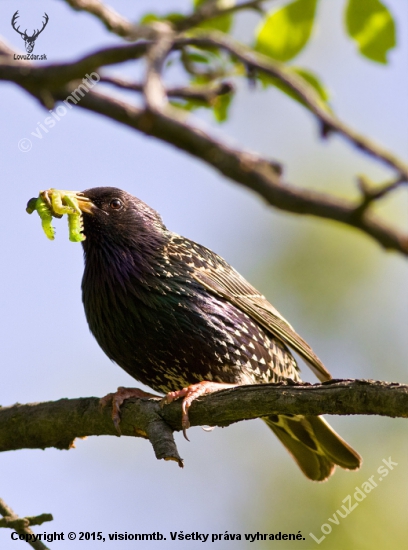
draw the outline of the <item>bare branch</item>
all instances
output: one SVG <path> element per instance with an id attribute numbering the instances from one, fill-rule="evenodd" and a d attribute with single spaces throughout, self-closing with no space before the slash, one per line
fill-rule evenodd
<path id="1" fill-rule="evenodd" d="M 78 11 L 85 11 L 97 17 L 104 25 L 108 30 L 124 38 L 131 36 L 134 31 L 134 25 L 110 7 L 105 5 L 99 0 L 65 0 L 72 8 Z"/>
<path id="2" fill-rule="evenodd" d="M 167 32 L 163 32 L 162 36 L 158 39 L 156 43 L 152 44 L 149 48 L 147 56 L 147 66 L 146 77 L 143 89 L 145 99 L 148 109 L 159 112 L 168 106 L 168 100 L 162 80 L 162 73 L 165 61 L 170 52 L 174 46 L 174 33 L 168 30 Z"/>
<path id="3" fill-rule="evenodd" d="M 361 207 L 361 201 L 352 202 L 314 191 L 295 187 L 282 182 L 280 164 L 248 151 L 236 149 L 210 136 L 200 129 L 188 123 L 186 113 L 176 109 L 162 109 L 162 103 L 157 101 L 154 108 L 140 109 L 132 105 L 91 90 L 81 100 L 76 106 L 95 112 L 173 145 L 211 165 L 227 177 L 259 194 L 270 204 L 282 210 L 298 214 L 305 214 L 333 220 L 355 227 L 369 235 L 385 248 L 396 250 L 408 256 L 408 236 L 389 226 L 369 210 Z M 282 77 L 282 81 L 292 84 L 293 89 L 316 110 L 317 115 L 333 128 L 346 133 L 351 141 L 399 171 L 398 182 L 405 182 L 408 169 L 400 160 L 363 137 L 344 129 L 344 125 L 323 109 L 310 90 L 293 74 L 287 75 L 284 67 L 252 52 L 220 33 L 213 33 L 195 38 L 172 39 L 171 31 L 166 27 L 157 32 L 162 38 L 154 43 L 157 57 L 150 65 L 148 81 L 154 84 L 147 95 L 151 101 L 153 91 L 159 93 L 159 100 L 165 91 L 160 78 L 161 68 L 172 41 L 180 47 L 189 43 L 221 46 L 254 67 Z M 64 100 L 76 89 L 77 81 L 101 66 L 118 63 L 145 55 L 154 42 L 145 41 L 135 44 L 100 50 L 73 63 L 47 65 L 20 64 L 6 59 L 0 66 L 0 79 L 14 81 L 38 99 L 50 110 L 55 100 Z M 164 49 L 156 49 L 157 44 L 164 44 L 164 35 L 166 42 Z"/>
<path id="4" fill-rule="evenodd" d="M 200 129 L 191 126 L 181 117 L 176 118 L 163 113 L 149 112 L 95 92 L 91 91 L 81 101 L 78 106 L 104 115 L 121 123 L 173 145 L 210 164 L 224 175 L 261 195 L 268 203 L 282 210 L 298 214 L 306 214 L 337 221 L 354 227 L 371 236 L 386 249 L 396 250 L 408 256 L 408 237 L 389 226 L 368 210 L 361 215 L 357 210 L 359 204 L 316 191 L 299 188 L 282 182 L 280 172 L 279 164 L 248 151 L 235 149 L 210 136 Z"/>
<path id="5" fill-rule="evenodd" d="M 314 90 L 305 84 L 301 78 L 294 73 L 289 71 L 284 65 L 276 62 L 264 55 L 257 53 L 225 34 L 214 31 L 210 33 L 206 32 L 195 31 L 193 37 L 181 38 L 176 42 L 179 46 L 187 44 L 204 47 L 212 46 L 223 48 L 253 70 L 258 70 L 277 78 L 288 86 L 307 106 L 315 115 L 324 127 L 326 132 L 335 131 L 352 143 L 359 149 L 380 160 L 397 171 L 404 179 L 408 181 L 408 166 L 394 155 L 371 140 L 361 135 L 335 117 L 329 110 L 325 109 Z"/>
<path id="6" fill-rule="evenodd" d="M 231 5 L 227 7 L 218 7 L 216 0 L 212 2 L 207 2 L 201 6 L 193 13 L 174 25 L 175 29 L 180 32 L 185 31 L 202 23 L 216 18 L 221 16 L 230 14 L 245 10 L 254 10 L 263 13 L 262 3 L 267 0 L 251 0 Z"/>
<path id="7" fill-rule="evenodd" d="M 16 52 L 7 45 L 5 41 L 1 40 L 0 43 L 0 56 L 4 56 L 5 58 L 9 57 L 11 58 Z"/>
<path id="8" fill-rule="evenodd" d="M 0 80 L 12 81 L 21 86 L 35 95 L 35 90 L 46 88 L 50 90 L 58 89 L 72 81 L 84 78 L 87 73 L 97 70 L 100 66 L 107 66 L 128 61 L 131 59 L 138 59 L 145 55 L 151 43 L 150 41 L 141 41 L 136 44 L 132 44 L 107 48 L 85 56 L 72 63 L 66 63 L 42 65 L 37 65 L 30 63 L 24 63 L 12 61 L 7 58 L 0 63 Z M 0 49 L 6 46 L 1 41 L 0 43 Z"/>
<path id="9" fill-rule="evenodd" d="M 50 514 L 42 514 L 38 516 L 19 518 L 15 512 L 0 498 L 0 514 L 5 518 L 0 521 L 0 527 L 10 528 L 17 532 L 18 534 L 26 537 L 26 541 L 30 546 L 36 550 L 48 550 L 41 540 L 35 540 L 35 533 L 30 529 L 30 525 L 40 525 L 45 522 L 49 521 L 53 521 L 53 516 Z"/>
<path id="10" fill-rule="evenodd" d="M 277 414 L 297 414 L 316 415 L 325 414 L 348 415 L 362 414 L 407 418 L 408 414 L 408 385 L 366 380 L 332 380 L 321 384 L 266 384 L 250 386 L 242 386 L 212 394 L 194 401 L 190 409 L 190 421 L 192 426 L 226 426 L 239 421 Z M 47 448 L 70 449 L 75 438 L 96 435 L 116 435 L 109 407 L 101 408 L 99 399 L 94 397 L 75 399 L 64 399 L 54 402 L 22 405 L 0 408 L 0 452 L 25 448 Z M 160 399 L 128 399 L 122 408 L 121 431 L 123 435 L 147 438 L 152 443 L 157 459 L 174 460 L 183 465 L 174 442 L 172 431 L 181 431 L 181 403 L 177 402 L 161 407 Z"/>
<path id="11" fill-rule="evenodd" d="M 126 39 L 135 39 L 135 30 L 139 27 L 129 21 L 110 7 L 99 0 L 65 0 L 72 8 L 78 11 L 85 11 L 97 17 L 109 31 L 114 33 Z M 196 26 L 205 21 L 211 20 L 220 16 L 248 9 L 258 11 L 263 13 L 262 4 L 267 0 L 250 0 L 238 4 L 223 8 L 217 7 L 216 2 L 207 2 L 193 13 L 187 16 L 178 22 L 173 24 L 174 28 L 178 31 L 184 31 Z"/>
<path id="12" fill-rule="evenodd" d="M 114 33 L 128 41 L 135 41 L 141 39 L 155 39 L 161 35 L 164 27 L 171 29 L 172 27 L 171 23 L 167 21 L 155 21 L 147 25 L 134 24 L 130 22 L 110 7 L 104 4 L 99 0 L 65 0 L 70 6 L 79 11 L 85 11 L 97 17 L 109 31 Z"/>
<path id="13" fill-rule="evenodd" d="M 326 132 L 336 131 L 359 149 L 380 160 L 397 171 L 404 180 L 408 180 L 408 166 L 394 155 L 376 143 L 355 131 L 339 120 L 329 111 L 325 109 L 314 90 L 307 86 L 301 78 L 292 72 L 288 71 L 285 66 L 261 54 L 257 53 L 236 41 L 229 36 L 215 31 L 207 32 L 195 31 L 195 35 L 187 38 L 181 37 L 174 40 L 174 48 L 180 48 L 187 45 L 194 45 L 203 47 L 214 46 L 224 49 L 252 69 L 259 70 L 277 78 L 288 86 L 307 106 L 315 115 L 324 127 Z M 119 63 L 143 56 L 152 42 L 147 40 L 136 44 L 104 49 L 87 56 L 73 63 L 59 64 L 38 67 L 34 65 L 24 66 L 24 70 L 16 63 L 4 63 L 0 65 L 0 80 L 10 80 L 22 85 L 28 89 L 31 79 L 33 84 L 57 88 L 76 78 L 82 78 L 87 72 L 96 70 L 101 66 Z"/>
<path id="14" fill-rule="evenodd" d="M 196 100 L 204 103 L 211 104 L 216 97 L 235 92 L 234 85 L 230 82 L 226 81 L 219 83 L 213 83 L 206 85 L 187 87 L 174 87 L 166 88 L 165 92 L 168 97 Z M 101 76 L 100 82 L 111 84 L 119 88 L 132 91 L 143 92 L 143 85 L 139 83 L 134 83 L 115 77 Z"/>
<path id="15" fill-rule="evenodd" d="M 0 520 L 0 528 L 6 528 L 4 527 L 10 528 L 16 530 L 28 526 L 42 525 L 44 522 L 53 521 L 53 515 L 45 513 L 38 516 L 28 516 L 23 518 L 13 519 L 9 518 L 11 517 L 6 517 Z"/>
<path id="16" fill-rule="evenodd" d="M 402 176 L 399 177 L 391 181 L 379 186 L 374 186 L 372 182 L 365 176 L 358 176 L 357 183 L 363 197 L 360 204 L 356 210 L 356 214 L 361 215 L 371 204 L 374 201 L 384 197 L 385 195 L 401 186 L 402 184 L 406 184 L 407 180 Z"/>

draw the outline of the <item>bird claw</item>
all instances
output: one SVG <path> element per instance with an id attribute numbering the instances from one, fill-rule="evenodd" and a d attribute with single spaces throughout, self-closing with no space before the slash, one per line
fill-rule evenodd
<path id="1" fill-rule="evenodd" d="M 187 434 L 187 430 L 190 426 L 188 411 L 193 401 L 203 395 L 226 389 L 235 387 L 237 384 L 227 384 L 208 381 L 203 381 L 196 384 L 193 384 L 181 390 L 170 392 L 161 400 L 161 407 L 172 402 L 177 399 L 183 398 L 182 407 L 182 417 L 181 422 L 183 434 L 186 440 L 189 441 Z"/>
<path id="2" fill-rule="evenodd" d="M 184 438 L 188 441 L 190 441 L 187 435 L 187 431 L 190 427 L 190 423 L 188 414 L 188 410 L 191 404 L 191 401 L 189 404 L 186 400 L 188 396 L 186 397 L 185 397 L 182 403 L 182 429 Z"/>
<path id="3" fill-rule="evenodd" d="M 124 401 L 130 398 L 157 398 L 158 396 L 144 391 L 137 388 L 133 388 L 119 387 L 116 392 L 107 394 L 106 396 L 100 399 L 100 405 L 103 407 L 112 402 L 112 412 L 111 414 L 113 423 L 119 435 L 121 435 L 121 431 L 120 427 L 121 417 L 120 410 L 121 412 L 121 407 Z"/>

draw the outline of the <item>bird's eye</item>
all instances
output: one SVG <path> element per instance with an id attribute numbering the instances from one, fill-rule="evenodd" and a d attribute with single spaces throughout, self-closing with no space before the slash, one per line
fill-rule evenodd
<path id="1" fill-rule="evenodd" d="M 122 208 L 123 204 L 121 200 L 116 198 L 115 198 L 110 201 L 110 208 L 115 209 L 113 210 L 118 210 Z"/>

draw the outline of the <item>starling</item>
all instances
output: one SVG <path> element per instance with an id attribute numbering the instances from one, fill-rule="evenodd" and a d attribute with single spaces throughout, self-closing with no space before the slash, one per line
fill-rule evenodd
<path id="1" fill-rule="evenodd" d="M 188 407 L 197 396 L 228 387 L 246 384 L 273 383 L 287 380 L 300 381 L 299 369 L 290 349 L 299 353 L 322 382 L 332 377 L 310 347 L 268 301 L 222 258 L 207 248 L 167 230 L 159 214 L 139 199 L 119 189 L 111 187 L 97 187 L 77 194 L 78 203 L 83 214 L 84 250 L 85 266 L 82 284 L 83 304 L 90 329 L 105 354 L 134 378 L 158 392 L 167 394 L 167 402 L 183 397 L 183 426 L 188 428 Z M 349 470 L 359 469 L 361 458 L 320 416 L 286 415 L 272 415 L 263 419 L 292 455 L 302 471 L 310 480 L 323 481 L 331 475 L 336 465 Z M 128 396 L 139 393 L 125 392 L 118 396 L 119 404 Z"/>

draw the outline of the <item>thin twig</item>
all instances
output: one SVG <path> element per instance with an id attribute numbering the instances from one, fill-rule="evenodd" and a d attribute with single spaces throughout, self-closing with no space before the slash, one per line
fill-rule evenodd
<path id="1" fill-rule="evenodd" d="M 196 100 L 204 103 L 211 104 L 216 97 L 234 92 L 235 88 L 231 82 L 225 81 L 226 82 L 190 87 L 174 87 L 166 88 L 166 95 L 169 97 Z M 139 83 L 134 83 L 117 77 L 101 76 L 100 82 L 110 84 L 122 89 L 139 92 L 143 92 L 143 85 Z"/>
<path id="2" fill-rule="evenodd" d="M 369 235 L 384 247 L 408 254 L 408 236 L 389 226 L 369 211 L 359 212 L 360 203 L 343 200 L 326 194 L 291 186 L 282 182 L 279 168 L 277 163 L 248 151 L 235 149 L 210 136 L 200 129 L 187 123 L 185 114 L 175 109 L 164 112 L 150 108 L 145 110 L 92 90 L 78 102 L 77 106 L 95 112 L 173 145 L 211 165 L 229 178 L 260 194 L 270 204 L 280 209 L 299 214 L 308 214 L 341 222 L 357 228 Z M 10 61 L 0 63 L 0 79 L 14 81 L 42 102 L 48 109 L 53 107 L 52 101 L 65 100 L 78 84 L 77 80 L 104 65 L 118 63 L 143 56 L 151 45 L 151 40 L 136 44 L 104 49 L 82 58 L 76 62 L 44 66 L 22 64 Z M 400 160 L 360 135 L 355 143 L 364 142 L 366 149 L 389 165 L 405 173 L 400 178 L 405 180 L 408 170 Z M 272 72 L 270 59 L 258 64 L 259 56 L 254 53 L 249 55 L 246 49 L 241 58 Z M 208 44 L 212 43 L 208 37 L 204 39 L 201 34 L 201 39 L 176 39 L 177 44 L 181 47 L 192 41 Z M 299 82 L 295 79 L 292 83 L 296 87 Z M 285 72 L 279 64 L 279 72 Z M 303 82 L 299 89 L 303 93 Z M 310 94 L 308 87 L 304 94 Z M 216 37 L 223 36 L 216 32 Z M 311 95 L 310 102 L 315 101 Z M 296 78 L 291 74 L 290 79 Z"/>
<path id="3" fill-rule="evenodd" d="M 142 25 L 130 22 L 110 7 L 105 5 L 99 0 L 63 0 L 78 11 L 85 11 L 97 17 L 107 29 L 128 41 L 132 42 L 141 39 L 154 40 L 159 38 L 164 28 L 172 28 L 172 23 L 165 21 L 155 21 L 147 25 Z"/>
<path id="4" fill-rule="evenodd" d="M 361 216 L 356 215 L 357 203 L 312 190 L 299 188 L 281 181 L 278 164 L 248 151 L 235 149 L 192 126 L 180 117 L 176 118 L 163 113 L 150 113 L 116 99 L 111 98 L 92 90 L 78 103 L 78 107 L 93 111 L 173 145 L 211 165 L 227 177 L 259 194 L 270 204 L 282 210 L 298 214 L 307 214 L 344 223 L 352 226 L 371 236 L 386 249 L 396 250 L 408 256 L 408 236 L 389 226 L 370 211 Z"/>
<path id="5" fill-rule="evenodd" d="M 359 188 L 363 196 L 361 202 L 356 209 L 356 214 L 360 215 L 376 200 L 382 198 L 389 193 L 402 185 L 408 183 L 404 176 L 401 176 L 391 181 L 379 186 L 374 186 L 368 178 L 364 176 L 358 176 L 357 183 Z"/>
<path id="6" fill-rule="evenodd" d="M 147 109 L 160 112 L 168 106 L 168 100 L 162 78 L 162 73 L 165 61 L 167 57 L 174 47 L 174 33 L 168 30 L 153 44 L 149 48 L 147 56 L 147 65 L 145 82 L 143 88 L 143 93 L 145 98 Z"/>
<path id="7" fill-rule="evenodd" d="M 44 545 L 42 541 L 36 539 L 34 532 L 30 529 L 30 525 L 40 525 L 47 521 L 52 521 L 53 519 L 52 514 L 43 514 L 39 516 L 20 518 L 18 516 L 1 498 L 0 501 L 0 513 L 4 518 L 4 520 L 0 520 L 0 527 L 11 528 L 19 534 L 24 536 L 27 543 L 36 550 L 49 550 L 49 548 Z"/>
<path id="8" fill-rule="evenodd" d="M 212 2 L 206 2 L 193 13 L 180 21 L 174 24 L 175 29 L 180 32 L 185 31 L 198 25 L 204 22 L 209 21 L 218 17 L 235 13 L 239 11 L 248 10 L 254 10 L 263 13 L 262 3 L 267 0 L 250 0 L 236 4 L 232 4 L 227 7 L 219 7 L 216 1 Z"/>
<path id="9" fill-rule="evenodd" d="M 196 30 L 193 36 L 180 39 L 175 43 L 180 46 L 187 45 L 194 45 L 200 47 L 214 46 L 224 49 L 247 66 L 254 70 L 258 70 L 277 78 L 284 83 L 303 101 L 324 127 L 326 132 L 335 131 L 352 143 L 359 149 L 380 160 L 397 171 L 404 179 L 408 180 L 408 166 L 394 155 L 373 141 L 361 135 L 335 117 L 329 110 L 325 109 L 316 92 L 292 71 L 288 71 L 284 65 L 274 61 L 266 56 L 255 52 L 227 35 L 216 31 L 210 32 Z"/>
<path id="10" fill-rule="evenodd" d="M 281 64 L 244 46 L 229 36 L 216 32 L 201 32 L 195 31 L 195 36 L 181 37 L 174 40 L 174 48 L 181 48 L 187 45 L 194 45 L 203 47 L 214 46 L 224 49 L 248 66 L 277 78 L 295 92 L 315 115 L 327 131 L 336 131 L 359 149 L 378 159 L 396 170 L 404 179 L 408 180 L 408 166 L 396 156 L 373 141 L 361 135 L 335 117 L 332 113 L 324 108 L 315 91 L 293 72 L 289 71 Z M 145 54 L 152 42 L 146 41 L 129 45 L 103 49 L 82 58 L 76 62 L 43 66 L 32 65 L 21 68 L 18 63 L 0 63 L 0 80 L 11 80 L 28 88 L 31 80 L 33 85 L 47 87 L 51 89 L 60 87 L 75 78 L 82 78 L 87 72 L 95 70 L 102 66 L 119 63 L 134 58 L 139 58 Z"/>
<path id="11" fill-rule="evenodd" d="M 138 24 L 133 24 L 110 7 L 106 5 L 99 0 L 63 0 L 67 3 L 74 9 L 78 11 L 85 11 L 97 17 L 108 30 L 128 40 L 134 40 L 137 36 L 142 37 L 143 33 L 141 28 Z M 216 6 L 216 2 L 208 2 L 199 8 L 194 12 L 173 25 L 174 29 L 178 31 L 185 31 L 206 21 L 208 21 L 223 15 L 227 15 L 236 12 L 246 10 L 254 10 L 262 13 L 262 3 L 267 0 L 249 0 L 236 5 L 232 5 L 224 8 Z"/>
<path id="12" fill-rule="evenodd" d="M 134 25 L 110 7 L 105 5 L 99 0 L 63 0 L 67 3 L 74 9 L 78 11 L 85 11 L 97 17 L 104 25 L 108 30 L 124 38 L 129 37 L 134 31 Z"/>
<path id="13" fill-rule="evenodd" d="M 0 520 L 0 527 L 3 528 L 5 527 L 15 529 L 13 530 L 20 529 L 27 526 L 42 525 L 44 522 L 53 521 L 53 515 L 45 513 L 37 516 L 28 516 L 23 518 L 11 519 L 10 517 L 6 517 Z"/>

